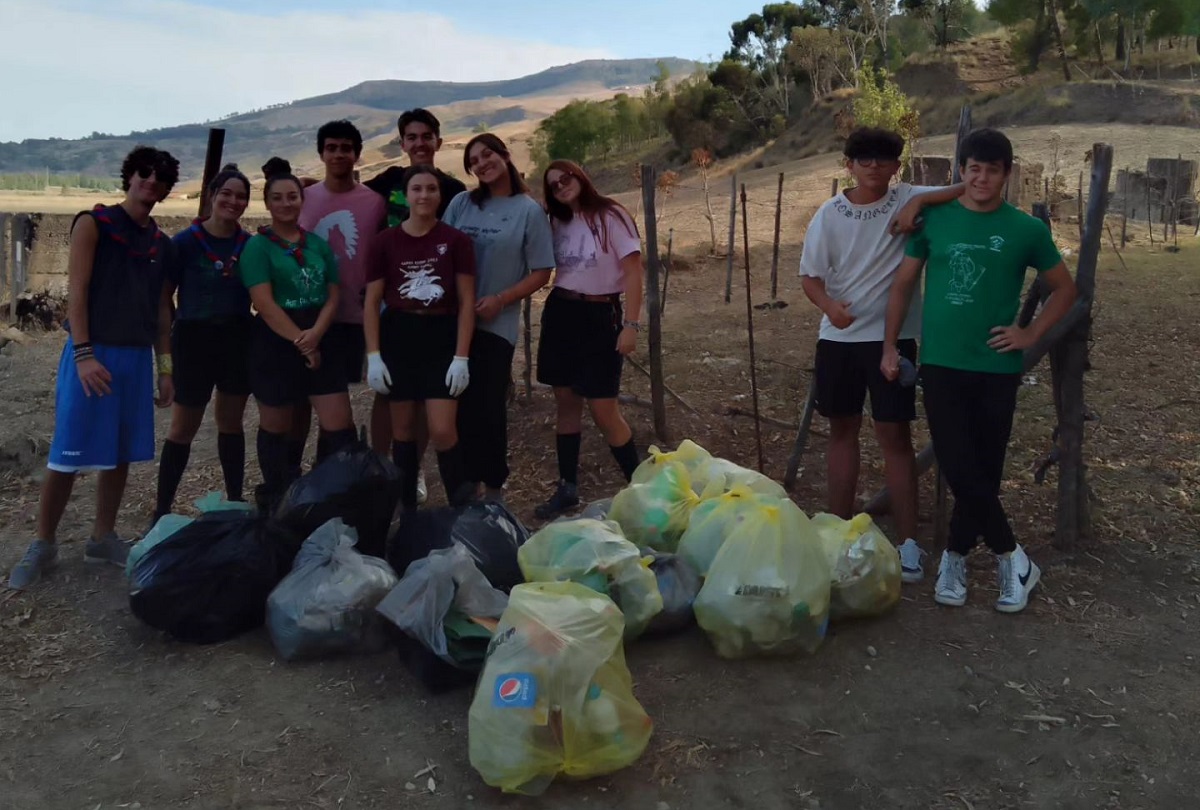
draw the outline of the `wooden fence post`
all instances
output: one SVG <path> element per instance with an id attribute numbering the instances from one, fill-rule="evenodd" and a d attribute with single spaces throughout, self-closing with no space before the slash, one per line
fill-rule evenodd
<path id="1" fill-rule="evenodd" d="M 221 128 L 210 128 L 209 130 L 198 210 L 198 217 L 206 217 L 210 214 L 211 202 L 209 195 L 209 186 L 220 170 L 222 163 L 223 146 L 225 137 L 225 130 Z"/>
<path id="2" fill-rule="evenodd" d="M 648 346 L 649 350 L 652 410 L 655 433 L 661 442 L 669 442 L 669 437 L 665 405 L 665 387 L 662 351 L 661 309 L 659 279 L 659 261 L 655 204 L 655 169 L 645 164 L 642 168 L 642 194 L 645 222 L 647 266 L 646 271 L 646 306 L 649 322 Z"/>
<path id="3" fill-rule="evenodd" d="M 10 217 L 8 213 L 0 212 L 0 301 L 9 287 L 8 282 L 8 255 L 6 250 L 4 250 L 5 242 L 5 235 Z M 15 294 L 10 304 L 10 320 L 15 324 Z"/>
<path id="4" fill-rule="evenodd" d="M 1126 183 L 1122 197 L 1122 212 L 1121 239 L 1120 244 L 1123 249 L 1127 244 L 1128 201 L 1130 190 L 1130 173 L 1128 165 L 1125 170 Z"/>
<path id="5" fill-rule="evenodd" d="M 952 185 L 961 181 L 961 170 L 960 172 L 962 146 L 963 142 L 972 129 L 972 109 L 970 104 L 962 105 L 957 133 L 956 145 L 952 169 Z"/>
<path id="6" fill-rule="evenodd" d="M 783 192 L 785 174 L 781 171 L 778 176 L 778 183 L 774 225 L 774 232 L 773 249 L 770 280 L 770 295 L 772 300 L 777 299 L 777 290 L 778 266 L 780 249 L 782 196 Z"/>
<path id="7" fill-rule="evenodd" d="M 724 302 L 728 305 L 731 301 L 735 243 L 737 204 L 737 178 L 735 173 L 731 178 L 730 205 L 728 236 L 727 263 L 727 276 Z"/>
<path id="8" fill-rule="evenodd" d="M 533 387 L 532 372 L 533 361 L 531 316 L 532 304 L 532 296 L 524 299 L 522 308 L 524 368 L 522 378 L 525 391 L 525 397 L 527 401 L 531 400 Z"/>
<path id="9" fill-rule="evenodd" d="M 746 302 L 751 386 L 758 471 L 764 474 L 765 466 L 761 434 L 761 423 L 756 368 L 750 260 L 750 249 L 748 233 L 748 219 L 746 190 L 743 182 L 740 193 L 742 213 L 745 279 L 746 284 L 745 294 Z"/>
<path id="10" fill-rule="evenodd" d="M 669 228 L 668 235 L 666 263 L 664 267 L 661 301 L 660 304 L 660 313 L 665 314 L 665 309 L 670 272 L 672 267 L 673 261 L 672 250 L 673 252 L 673 228 Z"/>
<path id="11" fill-rule="evenodd" d="M 1084 174 L 1081 170 L 1078 177 L 1077 194 L 1077 211 L 1078 233 L 1081 243 L 1084 235 L 1084 210 L 1083 183 Z"/>

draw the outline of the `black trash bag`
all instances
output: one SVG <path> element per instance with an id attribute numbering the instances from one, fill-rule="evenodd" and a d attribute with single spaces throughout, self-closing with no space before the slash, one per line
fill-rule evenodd
<path id="1" fill-rule="evenodd" d="M 134 615 L 149 625 L 166 632 L 181 641 L 204 644 L 224 641 L 263 625 L 268 595 L 289 571 L 299 545 L 295 536 L 269 520 L 243 511 L 207 513 L 150 549 L 138 560 L 130 574 L 130 606 Z"/>
<path id="2" fill-rule="evenodd" d="M 395 466 L 362 443 L 356 443 L 331 455 L 289 487 L 275 513 L 275 520 L 300 537 L 306 538 L 330 520 L 337 518 L 357 531 L 359 552 L 371 556 L 384 557 L 389 528 L 400 497 L 400 474 Z"/>
<path id="3" fill-rule="evenodd" d="M 387 559 L 395 571 L 403 576 L 412 562 L 424 558 L 433 550 L 447 548 L 456 541 L 465 547 L 482 573 L 493 587 L 505 593 L 524 581 L 517 559 L 517 550 L 531 535 L 517 518 L 502 505 L 491 502 L 474 502 L 461 507 L 409 511 L 402 516 L 388 544 Z"/>
<path id="4" fill-rule="evenodd" d="M 686 630 L 694 621 L 693 603 L 701 587 L 701 578 L 693 567 L 680 555 L 656 552 L 650 549 L 643 549 L 643 554 L 653 557 L 649 567 L 655 575 L 663 602 L 663 610 L 650 620 L 646 635 L 668 635 Z"/>

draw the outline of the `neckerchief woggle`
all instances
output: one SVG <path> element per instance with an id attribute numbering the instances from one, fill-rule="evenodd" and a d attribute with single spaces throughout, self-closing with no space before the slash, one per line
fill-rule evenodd
<path id="1" fill-rule="evenodd" d="M 303 252 L 306 246 L 306 231 L 299 229 L 300 236 L 297 243 L 289 243 L 278 236 L 270 226 L 259 226 L 258 233 L 265 236 L 274 244 L 284 250 L 286 254 L 295 259 L 302 270 L 306 267 Z"/>
<path id="2" fill-rule="evenodd" d="M 216 270 L 226 277 L 232 276 L 243 248 L 250 235 L 243 229 L 239 227 L 236 236 L 236 243 L 228 265 L 216 254 L 207 240 L 205 231 L 202 225 L 204 219 L 198 218 L 191 223 L 189 231 L 198 243 L 203 251 L 206 258 Z"/>

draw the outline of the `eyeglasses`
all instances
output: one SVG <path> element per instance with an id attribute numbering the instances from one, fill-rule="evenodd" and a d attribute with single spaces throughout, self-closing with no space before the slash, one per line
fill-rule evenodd
<path id="1" fill-rule="evenodd" d="M 883 157 L 858 157 L 852 159 L 855 164 L 861 167 L 887 166 L 898 162 L 896 159 Z"/>
<path id="2" fill-rule="evenodd" d="M 569 173 L 563 173 L 557 180 L 549 181 L 549 185 L 552 191 L 556 192 L 565 189 L 574 179 L 574 175 Z"/>

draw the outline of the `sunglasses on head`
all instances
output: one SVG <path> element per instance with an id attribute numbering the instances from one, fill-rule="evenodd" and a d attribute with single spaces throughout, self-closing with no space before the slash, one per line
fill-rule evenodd
<path id="1" fill-rule="evenodd" d="M 550 187 L 553 191 L 558 191 L 567 187 L 574 178 L 574 175 L 570 173 L 565 172 L 556 180 L 548 182 Z"/>

